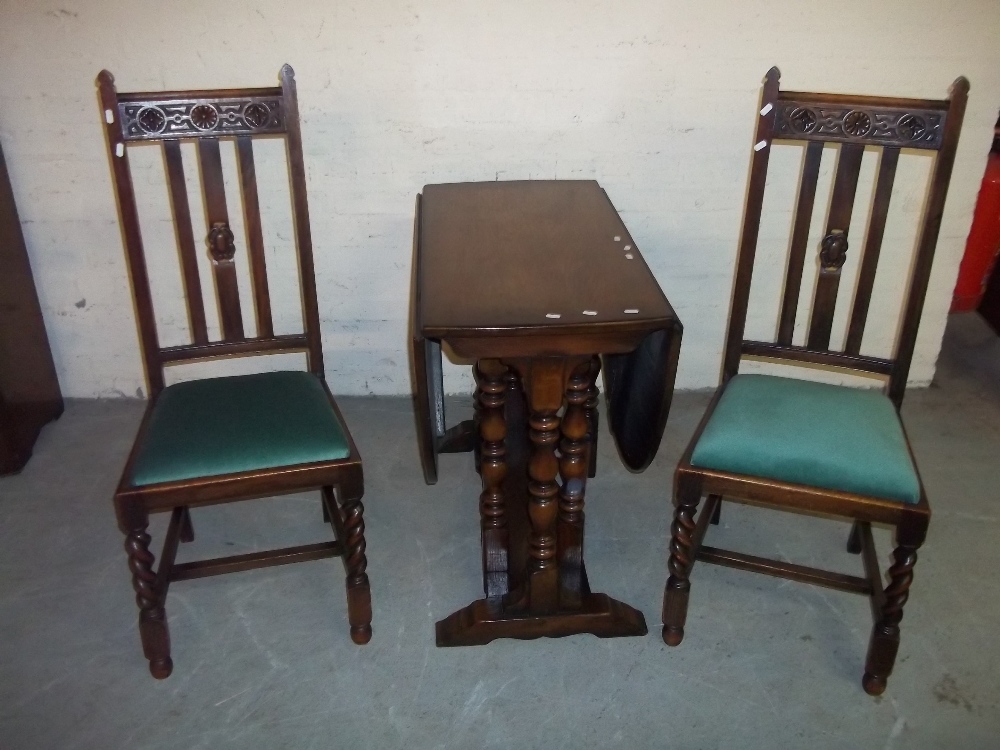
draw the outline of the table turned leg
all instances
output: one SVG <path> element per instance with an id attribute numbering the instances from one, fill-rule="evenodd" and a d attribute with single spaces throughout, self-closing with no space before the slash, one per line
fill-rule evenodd
<path id="1" fill-rule="evenodd" d="M 561 424 L 562 433 L 559 467 L 561 478 L 558 524 L 558 540 L 560 583 L 560 605 L 566 609 L 580 608 L 583 587 L 584 495 L 589 466 L 590 449 L 588 408 L 594 375 L 591 361 L 574 370 L 566 390 L 567 407 Z"/>
<path id="2" fill-rule="evenodd" d="M 590 377 L 585 408 L 588 425 L 588 478 L 595 478 L 597 470 L 597 457 L 599 422 L 599 389 L 597 385 L 597 379 L 601 369 L 601 358 L 595 355 L 592 359 L 590 369 Z"/>
<path id="3" fill-rule="evenodd" d="M 504 412 L 507 387 L 507 367 L 495 360 L 483 360 L 477 363 L 474 372 L 477 384 L 479 433 L 481 438 L 479 453 L 479 467 L 483 488 L 480 498 L 484 591 L 488 598 L 499 598 L 508 592 L 508 536 L 506 512 L 502 486 L 507 472 L 505 439 L 506 427 Z"/>
<path id="4" fill-rule="evenodd" d="M 527 639 L 589 633 L 602 637 L 645 635 L 647 631 L 642 612 L 602 594 L 589 591 L 583 559 L 583 496 L 589 464 L 587 403 L 596 373 L 591 355 L 504 360 L 520 377 L 528 413 L 528 440 L 532 450 L 527 462 L 527 496 L 503 497 L 502 489 L 507 451 L 503 438 L 508 434 L 502 420 L 505 402 L 500 386 L 516 387 L 516 380 L 507 377 L 503 369 L 492 370 L 481 360 L 477 377 L 481 391 L 482 473 L 484 487 L 481 504 L 487 598 L 476 601 L 435 624 L 438 646 L 483 645 L 497 638 Z M 524 578 L 506 596 L 491 597 L 488 546 L 499 543 L 489 535 L 501 530 L 505 535 L 506 562 L 524 572 Z M 516 503 L 517 515 L 527 505 L 528 529 L 507 524 L 506 503 Z M 568 411 L 561 422 L 558 413 L 566 399 Z M 521 448 L 514 439 L 513 452 L 520 457 Z M 562 473 L 562 486 L 555 480 Z"/>
<path id="5" fill-rule="evenodd" d="M 558 608 L 558 574 L 556 524 L 558 486 L 556 479 L 559 464 L 555 452 L 559 437 L 560 420 L 556 408 L 549 407 L 542 409 L 532 408 L 529 420 L 530 431 L 529 435 L 533 448 L 529 464 L 529 500 L 528 513 L 532 528 L 529 546 L 528 580 L 530 589 L 529 604 L 531 612 L 537 614 L 550 614 Z"/>

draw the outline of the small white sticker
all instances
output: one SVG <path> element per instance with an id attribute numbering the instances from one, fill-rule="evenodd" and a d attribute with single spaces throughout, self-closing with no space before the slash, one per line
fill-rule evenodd
<path id="1" fill-rule="evenodd" d="M 632 246 L 628 244 L 626 244 L 623 249 L 626 251 L 628 251 L 632 249 Z"/>
<path id="2" fill-rule="evenodd" d="M 754 145 L 754 151 L 759 151 L 766 147 L 768 143 L 764 140 L 762 140 Z"/>
<path id="3" fill-rule="evenodd" d="M 589 316 L 595 316 L 598 314 L 597 311 L 585 310 L 581 312 L 584 313 L 582 314 Z"/>
<path id="4" fill-rule="evenodd" d="M 123 157 L 125 149 L 123 143 L 117 143 L 115 151 L 117 157 Z"/>
<path id="5" fill-rule="evenodd" d="M 634 259 L 634 255 L 630 253 L 626 253 L 625 256 L 626 259 L 630 260 Z"/>
<path id="6" fill-rule="evenodd" d="M 624 312 L 626 314 L 638 314 L 640 310 L 636 309 L 625 309 Z"/>
<path id="7" fill-rule="evenodd" d="M 614 240 L 615 242 L 619 242 L 621 241 L 621 237 L 619 236 L 614 236 Z"/>
<path id="8" fill-rule="evenodd" d="M 114 115 L 111 109 L 105 109 L 105 116 L 107 124 L 114 124 Z"/>
<path id="9" fill-rule="evenodd" d="M 557 313 L 547 313 L 545 318 L 553 319 L 557 319 L 561 318 L 561 314 Z"/>
<path id="10" fill-rule="evenodd" d="M 773 108 L 772 103 L 767 103 L 760 111 L 760 116 L 766 116 Z"/>

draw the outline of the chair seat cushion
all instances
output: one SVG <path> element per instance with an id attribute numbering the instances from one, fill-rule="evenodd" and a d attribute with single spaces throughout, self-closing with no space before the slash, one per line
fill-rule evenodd
<path id="1" fill-rule="evenodd" d="M 130 481 L 135 486 L 347 458 L 350 452 L 348 440 L 319 378 L 309 372 L 275 372 L 241 376 L 203 379 L 169 386 L 157 398 L 134 461 Z"/>
<path id="2" fill-rule="evenodd" d="M 916 504 L 920 498 L 920 483 L 908 449 L 902 426 L 891 400 L 878 392 L 762 375 L 736 375 L 729 381 L 693 452 L 690 463 L 694 466 Z"/>

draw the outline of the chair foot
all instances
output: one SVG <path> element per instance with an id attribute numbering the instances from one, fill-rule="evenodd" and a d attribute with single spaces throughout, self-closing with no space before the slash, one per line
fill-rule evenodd
<path id="1" fill-rule="evenodd" d="M 860 554 L 862 550 L 861 535 L 859 522 L 855 521 L 852 525 L 846 548 L 848 553 L 855 554 Z"/>
<path id="2" fill-rule="evenodd" d="M 889 571 L 889 582 L 884 592 L 884 603 L 879 618 L 873 628 L 865 664 L 865 674 L 862 683 L 866 692 L 872 695 L 879 695 L 884 691 L 887 680 L 893 670 L 900 642 L 900 631 L 899 624 L 903 615 L 903 608 L 908 598 L 913 576 L 913 568 L 917 559 L 916 546 L 900 545 L 893 552 L 894 562 Z"/>
<path id="3" fill-rule="evenodd" d="M 352 641 L 356 644 L 363 645 L 369 642 L 372 636 L 372 612 L 369 580 L 367 574 L 366 544 L 364 536 L 363 504 L 357 499 L 345 501 L 343 507 L 345 539 L 345 556 L 347 571 L 347 590 L 348 616 Z"/>
<path id="4" fill-rule="evenodd" d="M 873 696 L 879 696 L 884 692 L 887 684 L 885 679 L 866 672 L 862 680 L 863 687 L 866 693 Z"/>
<path id="5" fill-rule="evenodd" d="M 662 638 L 665 644 L 672 647 L 678 646 L 682 642 L 684 635 L 684 627 L 664 625 L 662 629 Z"/>
<path id="6" fill-rule="evenodd" d="M 670 646 L 679 645 L 683 638 L 687 612 L 690 587 L 689 575 L 694 560 L 692 535 L 695 528 L 694 516 L 700 497 L 700 491 L 685 491 L 678 499 L 671 530 L 670 554 L 668 565 L 670 575 L 665 587 L 662 612 L 663 629 L 662 634 L 664 642 Z"/>
<path id="7" fill-rule="evenodd" d="M 139 629 L 144 654 L 148 661 L 151 674 L 158 679 L 163 679 L 169 676 L 172 670 L 169 635 L 162 594 L 157 584 L 157 577 L 152 568 L 155 558 L 149 550 L 150 537 L 144 525 L 130 531 L 126 537 L 125 548 L 128 555 L 129 568 L 132 573 L 132 583 L 139 609 Z"/>
<path id="8" fill-rule="evenodd" d="M 173 667 L 173 663 L 171 658 L 168 657 L 149 662 L 149 670 L 152 676 L 156 679 L 165 679 L 171 675 Z"/>
<path id="9" fill-rule="evenodd" d="M 364 645 L 370 642 L 373 631 L 371 625 L 364 625 L 362 626 L 352 626 L 350 631 L 352 641 L 358 645 Z"/>

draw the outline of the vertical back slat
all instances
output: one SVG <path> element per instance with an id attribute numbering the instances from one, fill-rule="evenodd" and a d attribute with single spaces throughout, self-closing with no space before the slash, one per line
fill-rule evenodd
<path id="1" fill-rule="evenodd" d="M 198 153 L 201 170 L 206 209 L 210 229 L 221 224 L 228 229 L 229 221 L 218 138 L 199 138 L 198 143 Z M 238 285 L 233 258 L 219 258 L 213 252 L 213 266 L 220 311 L 223 339 L 227 341 L 241 340 L 245 338 L 239 299 Z"/>
<path id="2" fill-rule="evenodd" d="M 789 259 L 779 324 L 778 343 L 785 345 L 791 345 L 799 299 L 806 247 L 813 210 L 820 166 L 824 144 L 819 141 L 810 141 L 807 146 L 805 154 L 791 242 Z"/>
<path id="3" fill-rule="evenodd" d="M 873 201 L 871 217 L 860 266 L 858 282 L 844 351 L 848 354 L 859 355 L 874 283 L 899 154 L 899 147 L 885 147 L 882 152 Z"/>
<path id="4" fill-rule="evenodd" d="M 957 146 L 965 111 L 969 88 L 968 80 L 960 76 L 951 87 L 949 108 L 947 113 L 941 148 L 937 158 L 931 180 L 931 191 L 921 232 L 909 291 L 906 301 L 893 370 L 890 376 L 888 395 L 899 407 L 902 400 L 915 346 L 917 333 L 927 288 Z"/>
<path id="5" fill-rule="evenodd" d="M 315 374 L 324 376 L 324 368 L 309 217 L 303 154 L 294 72 L 290 65 L 285 64 L 280 75 L 285 106 L 287 129 L 287 145 L 292 188 L 293 213 L 299 255 L 300 275 L 302 284 L 305 332 L 309 345 L 309 368 Z"/>
<path id="6" fill-rule="evenodd" d="M 765 188 L 766 176 L 777 106 L 780 72 L 776 67 L 771 67 L 765 78 L 761 100 L 761 106 L 754 138 L 754 152 L 752 160 L 744 222 L 740 242 L 732 306 L 727 334 L 723 368 L 723 377 L 726 381 L 738 371 L 758 235 Z"/>
<path id="7" fill-rule="evenodd" d="M 838 231 L 847 239 L 855 199 L 864 146 L 857 143 L 843 143 L 841 147 L 833 190 L 831 206 L 826 229 L 826 237 Z M 809 349 L 828 350 L 841 273 L 840 265 L 830 269 L 824 265 L 821 269 L 815 293 L 807 344 Z"/>
<path id="8" fill-rule="evenodd" d="M 136 305 L 143 356 L 150 389 L 150 398 L 155 397 L 165 386 L 154 313 L 134 192 L 128 158 L 118 117 L 118 102 L 113 76 L 105 69 L 98 76 L 102 110 L 107 113 L 105 125 L 113 178 L 118 200 L 128 263 Z"/>
<path id="9" fill-rule="evenodd" d="M 193 344 L 208 344 L 206 320 L 186 184 L 184 174 L 182 156 L 179 141 L 165 139 L 162 143 L 165 158 L 167 178 L 180 255 L 182 275 L 190 321 Z"/>
<path id="10" fill-rule="evenodd" d="M 257 337 L 273 337 L 273 326 L 266 268 L 266 264 L 252 143 L 250 136 L 238 136 L 236 140 L 246 234 L 249 253 L 251 274 L 255 303 L 257 330 Z"/>

